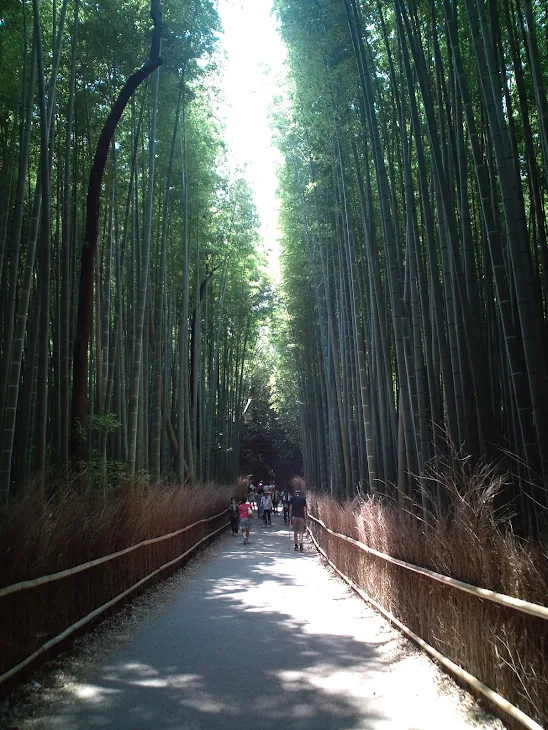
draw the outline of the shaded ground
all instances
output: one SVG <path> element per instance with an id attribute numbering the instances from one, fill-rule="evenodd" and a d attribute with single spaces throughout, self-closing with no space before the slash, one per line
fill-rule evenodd
<path id="1" fill-rule="evenodd" d="M 38 717 L 19 724 L 20 728 L 76 729 L 111 728 L 118 730 L 200 730 L 258 728 L 322 729 L 425 730 L 500 726 L 483 717 L 459 691 L 441 689 L 438 669 L 326 570 L 310 547 L 304 554 L 294 553 L 287 529 L 278 516 L 272 528 L 263 529 L 254 519 L 251 545 L 244 546 L 239 539 L 223 538 L 224 545 L 215 558 L 203 566 L 156 616 L 140 625 L 129 642 L 114 651 L 104 662 L 88 672 L 84 679 L 66 686 L 63 698 Z"/>

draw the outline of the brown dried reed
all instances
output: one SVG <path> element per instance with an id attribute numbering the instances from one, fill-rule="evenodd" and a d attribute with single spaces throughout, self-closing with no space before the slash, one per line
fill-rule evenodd
<path id="1" fill-rule="evenodd" d="M 190 486 L 141 485 L 109 496 L 92 492 L 83 494 L 71 489 L 57 492 L 46 504 L 30 491 L 13 505 L 0 519 L 0 587 L 61 571 L 140 543 L 144 540 L 169 534 L 202 519 L 214 516 L 227 508 L 230 497 L 243 494 L 246 486 L 244 482 L 232 487 L 209 484 Z M 130 553 L 61 580 L 0 597 L 0 675 L 30 655 L 46 642 L 100 606 L 108 602 L 163 565 L 183 554 L 204 537 L 228 521 L 224 515 L 164 541 L 141 547 Z"/>
<path id="2" fill-rule="evenodd" d="M 548 564 L 545 544 L 521 540 L 512 531 L 509 516 L 501 513 L 495 505 L 497 496 L 509 478 L 492 465 L 472 463 L 453 454 L 430 470 L 428 476 L 431 504 L 440 499 L 444 507 L 431 515 L 426 525 L 417 508 L 408 498 L 400 498 L 398 503 L 372 497 L 341 503 L 327 497 L 313 494 L 309 497 L 311 512 L 331 528 L 393 557 L 478 586 L 543 605 L 548 604 Z M 548 622 L 478 598 L 411 572 L 365 552 L 327 532 L 311 521 L 310 526 L 315 538 L 335 565 L 383 607 L 436 649 L 506 698 L 543 726 L 548 726 Z"/>
<path id="3" fill-rule="evenodd" d="M 84 494 L 69 488 L 57 492 L 47 503 L 31 490 L 11 505 L 9 511 L 0 517 L 0 587 L 66 569 L 139 543 L 144 540 L 173 532 L 203 518 L 215 514 L 227 506 L 230 498 L 235 492 L 235 487 L 207 484 L 176 486 L 141 484 L 134 488 L 124 489 L 113 495 L 99 494 L 91 491 Z"/>

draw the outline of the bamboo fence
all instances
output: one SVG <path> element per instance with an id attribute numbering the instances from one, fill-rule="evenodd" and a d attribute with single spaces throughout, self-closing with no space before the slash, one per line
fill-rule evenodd
<path id="1" fill-rule="evenodd" d="M 354 569 L 354 579 L 347 575 L 341 568 L 340 562 L 352 563 L 347 558 L 342 561 L 331 553 L 339 551 L 329 550 L 329 544 L 320 545 L 318 537 L 315 533 L 315 525 L 319 525 L 324 532 L 353 547 L 374 559 L 379 559 L 390 565 L 471 596 L 480 602 L 487 601 L 515 612 L 519 612 L 543 621 L 548 620 L 548 608 L 543 606 L 472 585 L 398 559 L 374 549 L 348 536 L 331 529 L 321 520 L 309 513 L 310 522 L 308 531 L 315 546 L 331 566 L 360 597 L 373 606 L 392 623 L 458 679 L 468 685 L 475 693 L 483 696 L 507 718 L 530 730 L 543 730 L 543 726 L 515 704 L 507 698 L 462 666 L 463 662 L 458 662 L 444 654 L 427 641 L 417 632 L 407 626 L 405 620 L 405 610 L 401 610 L 402 606 L 401 595 L 394 602 L 394 608 L 389 610 L 359 585 L 359 575 L 364 575 L 363 565 L 359 571 Z M 537 639 L 540 654 L 547 649 L 540 634 Z M 441 620 L 440 625 L 452 625 L 453 622 Z M 484 638 L 489 636 L 491 627 L 486 627 Z M 435 607 L 439 611 L 442 604 L 438 601 Z M 455 602 L 448 600 L 448 605 L 453 606 Z M 398 594 L 406 592 L 399 589 Z M 487 615 L 481 611 L 483 618 Z M 416 589 L 421 590 L 420 584 Z"/>
<path id="2" fill-rule="evenodd" d="M 201 545 L 225 529 L 229 523 L 224 521 L 208 532 L 208 523 L 219 522 L 228 514 L 225 510 L 210 517 L 199 520 L 179 530 L 159 537 L 148 539 L 130 547 L 60 572 L 0 588 L 0 672 L 0 685 L 8 680 L 87 624 L 143 586 L 153 578 L 185 559 Z"/>

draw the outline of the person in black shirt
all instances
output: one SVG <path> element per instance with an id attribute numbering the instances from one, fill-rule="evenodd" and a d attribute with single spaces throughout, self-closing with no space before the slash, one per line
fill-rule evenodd
<path id="1" fill-rule="evenodd" d="M 292 524 L 294 533 L 294 550 L 297 551 L 303 552 L 303 537 L 306 527 L 307 505 L 305 497 L 303 497 L 300 490 L 295 490 L 294 494 L 290 501 L 289 508 L 289 514 L 290 524 Z"/>

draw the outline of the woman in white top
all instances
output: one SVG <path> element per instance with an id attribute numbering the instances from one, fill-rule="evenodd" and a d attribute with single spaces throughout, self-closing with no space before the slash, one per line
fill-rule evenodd
<path id="1" fill-rule="evenodd" d="M 262 507 L 264 524 L 263 527 L 271 526 L 272 498 L 270 492 L 264 492 L 262 499 Z"/>

